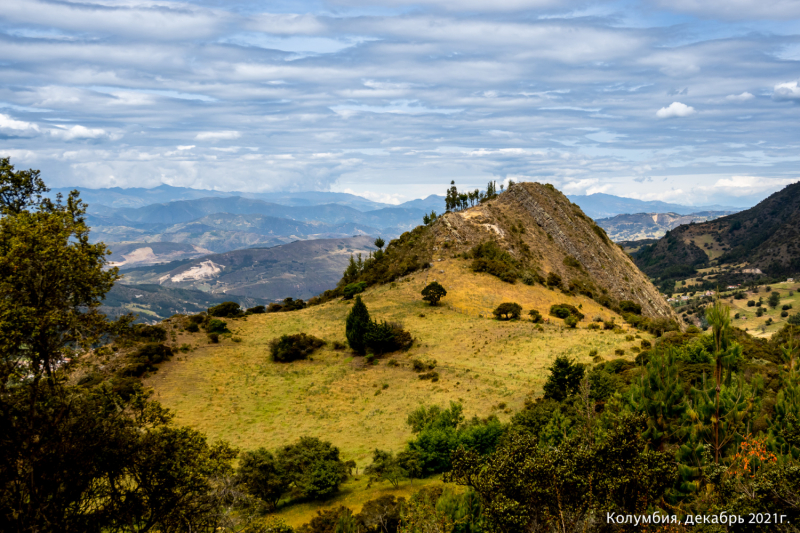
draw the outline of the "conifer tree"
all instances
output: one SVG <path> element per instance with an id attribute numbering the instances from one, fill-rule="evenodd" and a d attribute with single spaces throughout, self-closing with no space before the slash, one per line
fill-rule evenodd
<path id="1" fill-rule="evenodd" d="M 795 460 L 800 459 L 800 376 L 796 374 L 795 364 L 798 348 L 795 344 L 794 335 L 794 327 L 789 329 L 789 339 L 780 349 L 782 358 L 787 362 L 788 370 L 781 375 L 782 384 L 777 395 L 773 416 L 769 420 L 770 424 L 768 445 L 771 450 L 785 456 L 790 456 Z"/>
<path id="2" fill-rule="evenodd" d="M 366 335 L 370 327 L 370 316 L 367 308 L 360 296 L 356 296 L 354 305 L 346 319 L 346 336 L 350 348 L 359 354 L 363 355 L 366 351 Z"/>
<path id="3" fill-rule="evenodd" d="M 627 401 L 633 411 L 643 413 L 647 416 L 647 430 L 643 433 L 642 437 L 650 441 L 653 449 L 663 450 L 665 444 L 682 433 L 681 426 L 681 419 L 687 408 L 682 382 L 678 374 L 675 350 L 671 348 L 661 354 L 657 351 L 652 355 L 638 384 L 632 385 Z"/>

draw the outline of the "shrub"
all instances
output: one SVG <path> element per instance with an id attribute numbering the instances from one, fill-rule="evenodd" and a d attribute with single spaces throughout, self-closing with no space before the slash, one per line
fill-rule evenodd
<path id="1" fill-rule="evenodd" d="M 500 320 L 519 319 L 522 309 L 522 308 L 519 304 L 511 302 L 507 302 L 505 303 L 501 303 L 493 312 L 496 319 Z"/>
<path id="2" fill-rule="evenodd" d="M 618 349 L 615 349 L 615 354 L 621 356 L 625 354 L 625 350 L 620 348 L 616 348 Z"/>
<path id="3" fill-rule="evenodd" d="M 209 321 L 206 327 L 206 331 L 211 334 L 225 333 L 229 331 L 226 322 L 215 318 Z"/>
<path id="4" fill-rule="evenodd" d="M 596 323 L 593 322 L 593 323 L 588 324 L 587 329 L 594 330 L 598 330 L 600 329 L 600 325 Z"/>
<path id="5" fill-rule="evenodd" d="M 264 305 L 258 305 L 251 308 L 248 308 L 246 311 L 247 314 L 262 314 L 266 312 L 266 309 Z"/>
<path id="6" fill-rule="evenodd" d="M 582 269 L 582 265 L 581 264 L 578 260 L 571 256 L 565 256 L 563 260 L 563 264 L 566 266 L 578 269 Z"/>
<path id="7" fill-rule="evenodd" d="M 616 326 L 615 322 L 613 317 L 610 321 L 603 321 L 603 329 L 606 330 L 613 330 Z"/>
<path id="8" fill-rule="evenodd" d="M 248 493 L 266 502 L 269 509 L 275 509 L 280 498 L 289 490 L 289 479 L 283 467 L 277 460 L 273 454 L 265 448 L 260 448 L 254 451 L 244 451 L 240 457 L 237 473 L 237 480 Z"/>
<path id="9" fill-rule="evenodd" d="M 545 320 L 541 314 L 538 310 L 533 309 L 529 311 L 529 314 L 533 323 L 541 323 Z"/>
<path id="10" fill-rule="evenodd" d="M 785 311 L 792 309 L 792 304 L 785 304 L 782 306 L 782 310 Z"/>
<path id="11" fill-rule="evenodd" d="M 598 350 L 596 349 L 591 349 L 589 353 L 590 358 L 591 357 L 595 357 L 598 356 Z"/>
<path id="12" fill-rule="evenodd" d="M 560 287 L 562 284 L 562 279 L 559 275 L 554 272 L 550 272 L 547 276 L 546 281 L 546 285 L 551 288 L 556 287 Z"/>
<path id="13" fill-rule="evenodd" d="M 334 341 L 333 344 L 333 349 L 339 351 L 344 350 L 347 346 L 346 344 L 339 341 Z"/>
<path id="14" fill-rule="evenodd" d="M 136 324 L 131 329 L 131 335 L 138 339 L 147 341 L 148 342 L 164 342 L 167 338 L 167 332 L 162 326 L 152 325 Z"/>
<path id="15" fill-rule="evenodd" d="M 219 343 L 219 334 L 217 333 L 210 333 L 206 336 L 208 336 L 210 343 Z"/>
<path id="16" fill-rule="evenodd" d="M 555 304 L 551 306 L 550 311 L 550 315 L 558 318 L 565 319 L 570 316 L 574 317 L 578 320 L 582 320 L 584 316 L 577 308 L 569 304 L 565 304 Z"/>
<path id="17" fill-rule="evenodd" d="M 381 354 L 401 350 L 406 350 L 410 348 L 413 343 L 413 339 L 410 333 L 403 329 L 401 323 L 387 322 L 374 322 L 370 321 L 364 339 L 367 348 L 377 354 Z"/>
<path id="18" fill-rule="evenodd" d="M 199 327 L 197 323 L 193 322 L 191 322 L 185 327 L 186 331 L 193 333 L 195 333 L 199 331 Z"/>
<path id="19" fill-rule="evenodd" d="M 519 264 L 507 251 L 503 250 L 493 241 L 489 241 L 477 245 L 471 249 L 468 255 L 473 257 L 472 270 L 476 272 L 485 272 L 495 276 L 508 283 L 514 283 L 519 275 L 518 270 Z"/>
<path id="20" fill-rule="evenodd" d="M 219 317 L 224 318 L 241 316 L 242 312 L 239 304 L 232 301 L 228 301 L 209 308 L 208 311 L 208 316 Z"/>
<path id="21" fill-rule="evenodd" d="M 121 370 L 120 375 L 127 377 L 140 377 L 146 372 L 155 370 L 155 365 L 170 359 L 173 354 L 172 349 L 168 346 L 158 343 L 149 343 L 140 347 L 133 353 L 127 357 L 127 365 Z"/>
<path id="22" fill-rule="evenodd" d="M 754 300 L 750 300 L 747 302 L 747 306 L 750 307 L 751 307 L 755 306 L 756 302 Z"/>
<path id="23" fill-rule="evenodd" d="M 431 306 L 437 305 L 441 298 L 447 295 L 447 291 L 445 289 L 442 285 L 435 281 L 429 284 L 423 289 L 421 293 L 424 300 L 429 302 Z"/>
<path id="24" fill-rule="evenodd" d="M 359 282 L 346 285 L 342 291 L 343 298 L 347 300 L 352 299 L 355 295 L 364 291 L 367 287 L 367 283 L 363 281 Z"/>
<path id="25" fill-rule="evenodd" d="M 290 335 L 284 335 L 278 338 L 273 339 L 270 343 L 270 351 L 271 359 L 276 362 L 289 362 L 297 360 L 305 359 L 314 351 L 326 344 L 323 340 L 304 333 Z"/>
<path id="26" fill-rule="evenodd" d="M 419 379 L 424 380 L 430 380 L 434 382 L 436 382 L 439 380 L 439 376 L 438 372 L 433 371 L 421 374 L 418 375 Z"/>
<path id="27" fill-rule="evenodd" d="M 630 300 L 623 300 L 619 302 L 620 310 L 624 313 L 632 313 L 637 315 L 641 315 L 642 309 L 641 305 L 637 303 Z"/>
<path id="28" fill-rule="evenodd" d="M 565 325 L 569 327 L 570 328 L 576 328 L 578 321 L 577 317 L 571 315 L 567 317 L 564 320 Z"/>
<path id="29" fill-rule="evenodd" d="M 339 450 L 329 442 L 313 437 L 301 437 L 297 443 L 281 447 L 274 453 L 278 463 L 282 465 L 292 489 L 293 496 L 306 499 L 320 499 L 328 496 L 338 491 L 339 485 L 348 478 L 348 465 L 340 459 Z"/>
<path id="30" fill-rule="evenodd" d="M 788 317 L 789 314 L 787 310 L 786 312 L 785 310 L 781 312 L 780 316 L 784 318 L 787 317 Z"/>
<path id="31" fill-rule="evenodd" d="M 640 343 L 641 348 L 643 349 L 647 349 L 651 348 L 652 345 L 650 341 L 646 339 L 642 339 Z"/>
<path id="32" fill-rule="evenodd" d="M 800 313 L 796 313 L 796 314 L 790 316 L 787 321 L 790 325 L 800 325 Z"/>
<path id="33" fill-rule="evenodd" d="M 412 368 L 417 372 L 421 372 L 427 370 L 433 370 L 437 364 L 437 360 L 423 360 L 416 358 L 412 360 Z"/>

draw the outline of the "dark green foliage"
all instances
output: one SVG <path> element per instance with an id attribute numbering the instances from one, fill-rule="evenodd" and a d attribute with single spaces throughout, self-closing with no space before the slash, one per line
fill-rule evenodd
<path id="1" fill-rule="evenodd" d="M 562 287 L 562 278 L 558 274 L 554 272 L 550 272 L 547 276 L 546 281 L 546 285 L 551 288 L 558 287 Z"/>
<path id="2" fill-rule="evenodd" d="M 473 259 L 472 266 L 472 270 L 476 272 L 485 272 L 497 277 L 506 282 L 510 283 L 514 283 L 519 276 L 519 262 L 515 259 L 506 251 L 502 249 L 493 241 L 488 241 L 477 245 L 470 250 L 469 254 Z"/>
<path id="3" fill-rule="evenodd" d="M 361 510 L 355 518 L 363 533 L 397 533 L 401 520 L 401 515 L 405 502 L 404 498 L 397 498 L 392 495 L 385 495 L 375 499 L 370 500 L 363 504 Z"/>
<path id="4" fill-rule="evenodd" d="M 283 467 L 272 453 L 265 448 L 260 448 L 254 451 L 243 452 L 239 460 L 239 466 L 237 470 L 237 480 L 245 489 L 248 493 L 266 502 L 269 508 L 275 508 L 279 500 L 289 489 L 289 478 Z"/>
<path id="5" fill-rule="evenodd" d="M 378 249 L 382 249 L 385 244 L 385 241 L 381 237 L 377 237 L 374 242 L 374 244 Z"/>
<path id="6" fill-rule="evenodd" d="M 535 323 L 543 323 L 544 319 L 540 312 L 537 310 L 533 309 L 529 311 L 529 315 L 531 316 L 531 320 Z"/>
<path id="7" fill-rule="evenodd" d="M 281 303 L 276 303 L 274 302 L 269 304 L 266 309 L 266 313 L 279 312 L 287 312 L 304 309 L 307 305 L 301 298 L 296 300 L 290 297 L 284 299 Z"/>
<path id="8" fill-rule="evenodd" d="M 562 401 L 578 391 L 585 372 L 584 365 L 577 363 L 565 356 L 559 356 L 549 368 L 550 373 L 544 386 L 544 398 L 558 401 Z"/>
<path id="9" fill-rule="evenodd" d="M 340 484 L 348 478 L 348 466 L 339 458 L 339 450 L 329 442 L 321 440 L 315 437 L 301 437 L 297 443 L 284 446 L 275 451 L 275 458 L 280 465 L 288 480 L 291 493 L 293 497 L 304 499 L 318 499 L 326 497 L 336 492 Z"/>
<path id="10" fill-rule="evenodd" d="M 373 453 L 372 463 L 364 469 L 364 473 L 370 477 L 368 486 L 375 482 L 388 481 L 393 487 L 397 488 L 402 479 L 409 477 L 409 472 L 403 467 L 402 460 L 400 460 L 391 452 L 375 449 Z"/>
<path id="11" fill-rule="evenodd" d="M 495 416 L 484 419 L 473 418 L 465 423 L 461 403 L 451 402 L 449 409 L 442 409 L 437 406 L 428 408 L 422 406 L 410 414 L 407 421 L 416 435 L 415 439 L 408 443 L 407 452 L 412 454 L 422 476 L 443 472 L 449 469 L 451 453 L 460 446 L 472 450 L 481 455 L 491 453 L 504 432 L 504 427 Z"/>
<path id="12" fill-rule="evenodd" d="M 266 307 L 263 305 L 258 305 L 251 308 L 248 308 L 246 311 L 247 314 L 262 314 L 266 312 Z"/>
<path id="13" fill-rule="evenodd" d="M 367 283 L 363 281 L 359 282 L 346 285 L 342 290 L 343 298 L 347 300 L 352 299 L 355 295 L 360 293 L 364 291 L 367 287 Z"/>
<path id="14" fill-rule="evenodd" d="M 565 304 L 555 304 L 551 306 L 549 314 L 552 316 L 563 319 L 565 319 L 571 315 L 579 320 L 583 320 L 584 316 L 576 307 L 569 304 Z"/>
<path id="15" fill-rule="evenodd" d="M 222 320 L 214 318 L 209 321 L 206 326 L 206 331 L 209 333 L 214 333 L 218 334 L 225 333 L 229 332 L 226 322 Z"/>
<path id="16" fill-rule="evenodd" d="M 305 359 L 312 353 L 326 344 L 326 342 L 314 336 L 302 333 L 291 335 L 284 335 L 278 338 L 273 339 L 270 343 L 270 351 L 271 359 L 276 362 L 290 362 Z"/>
<path id="17" fill-rule="evenodd" d="M 207 336 L 210 342 L 214 344 L 219 343 L 219 334 L 217 333 L 208 333 Z"/>
<path id="18" fill-rule="evenodd" d="M 155 325 L 135 324 L 131 329 L 131 336 L 140 341 L 150 342 L 153 343 L 163 342 L 167 340 L 167 332 L 163 327 Z"/>
<path id="19" fill-rule="evenodd" d="M 427 370 L 433 370 L 437 364 L 436 360 L 426 360 L 424 361 L 420 359 L 412 359 L 412 366 L 413 370 L 417 372 L 421 372 Z"/>
<path id="20" fill-rule="evenodd" d="M 603 402 L 612 396 L 618 389 L 620 385 L 619 380 L 616 375 L 601 368 L 594 368 L 589 372 L 587 376 L 590 387 L 590 398 L 597 402 Z"/>
<path id="21" fill-rule="evenodd" d="M 564 265 L 572 268 L 581 269 L 583 268 L 581 264 L 578 260 L 571 256 L 565 256 L 563 260 Z"/>
<path id="22" fill-rule="evenodd" d="M 364 339 L 367 349 L 378 355 L 396 351 L 409 349 L 413 343 L 413 339 L 410 333 L 403 329 L 401 324 L 394 322 L 384 322 L 371 321 L 367 329 Z"/>
<path id="23" fill-rule="evenodd" d="M 440 300 L 447 295 L 447 292 L 443 286 L 437 282 L 433 281 L 426 286 L 422 291 L 423 300 L 428 301 L 432 307 L 433 306 L 437 305 Z"/>
<path id="24" fill-rule="evenodd" d="M 138 348 L 134 353 L 127 357 L 127 363 L 120 372 L 120 376 L 129 376 L 140 377 L 146 372 L 156 370 L 155 365 L 170 359 L 173 354 L 171 348 L 163 344 L 155 343 L 149 343 Z"/>
<path id="25" fill-rule="evenodd" d="M 797 326 L 800 325 L 800 313 L 798 313 L 791 315 L 787 320 L 788 324 Z"/>
<path id="26" fill-rule="evenodd" d="M 493 312 L 496 319 L 500 320 L 519 319 L 522 309 L 522 308 L 519 304 L 511 302 L 507 302 L 505 303 L 501 303 Z"/>
<path id="27" fill-rule="evenodd" d="M 619 306 L 620 310 L 624 313 L 632 313 L 637 315 L 641 315 L 642 310 L 641 305 L 635 302 L 628 300 L 623 300 L 619 302 Z"/>
<path id="28" fill-rule="evenodd" d="M 576 328 L 579 321 L 576 316 L 570 315 L 564 319 L 564 324 L 570 328 Z"/>
<path id="29" fill-rule="evenodd" d="M 772 292 L 770 296 L 767 301 L 768 305 L 772 308 L 776 308 L 780 303 L 780 294 L 777 292 Z"/>
<path id="30" fill-rule="evenodd" d="M 517 531 L 575 531 L 592 530 L 595 515 L 605 517 L 605 513 L 640 514 L 658 504 L 664 491 L 675 480 L 675 468 L 668 454 L 649 451 L 639 434 L 642 423 L 640 418 L 626 417 L 601 439 L 585 441 L 578 435 L 553 448 L 540 447 L 536 438 L 523 433 L 509 435 L 492 455 L 483 458 L 468 450 L 460 449 L 454 453 L 452 470 L 444 479 L 472 487 L 480 497 L 488 532 Z"/>
<path id="31" fill-rule="evenodd" d="M 366 353 L 366 335 L 371 323 L 370 316 L 366 306 L 362 301 L 360 296 L 356 296 L 355 302 L 346 319 L 346 337 L 349 345 L 352 350 L 362 355 Z"/>
<path id="32" fill-rule="evenodd" d="M 243 314 L 239 304 L 235 302 L 230 301 L 228 302 L 224 302 L 208 309 L 208 316 L 227 318 L 237 317 Z"/>

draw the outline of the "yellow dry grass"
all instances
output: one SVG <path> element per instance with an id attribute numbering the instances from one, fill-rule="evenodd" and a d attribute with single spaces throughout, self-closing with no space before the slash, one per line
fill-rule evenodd
<path id="1" fill-rule="evenodd" d="M 625 335 L 585 329 L 594 316 L 609 318 L 614 314 L 586 298 L 565 296 L 559 291 L 502 282 L 492 276 L 465 271 L 466 260 L 447 259 L 397 282 L 368 290 L 362 296 L 373 318 L 402 322 L 417 340 L 408 352 L 386 355 L 371 367 L 348 350 L 334 351 L 333 341 L 345 342 L 344 322 L 352 303 L 339 300 L 295 312 L 258 315 L 227 321 L 239 343 L 224 337 L 219 344 L 208 344 L 203 335 L 180 334 L 175 343 L 196 345 L 196 349 L 162 365 L 159 371 L 145 381 L 153 389 L 155 398 L 176 413 L 176 422 L 205 432 L 211 440 L 223 439 L 244 450 L 275 448 L 305 435 L 321 437 L 339 447 L 344 460 L 354 459 L 361 468 L 370 463 L 373 449 L 401 450 L 412 435 L 405 422 L 408 413 L 421 404 L 447 405 L 450 401 L 462 401 L 466 417 L 495 414 L 505 421 L 523 406 L 528 394 L 540 395 L 551 362 L 561 354 L 591 364 L 590 350 L 595 349 L 606 359 L 616 358 L 615 349 L 624 349 L 628 358 L 638 341 L 625 341 Z M 546 317 L 551 304 L 565 302 L 581 307 L 586 316 L 577 329 L 564 328 L 563 321 L 551 317 L 541 332 L 530 320 L 502 322 L 489 318 L 492 309 L 505 300 L 517 302 L 527 311 L 535 307 Z M 277 336 L 301 332 L 312 334 L 329 342 L 309 360 L 283 364 L 270 362 L 267 343 Z M 329 505 L 345 504 L 355 509 L 387 488 L 374 487 L 368 491 L 356 482 Z M 420 380 L 409 364 L 412 358 L 436 359 L 440 381 Z M 420 290 L 435 278 L 449 290 L 441 305 L 433 308 L 421 299 Z M 293 523 L 309 520 L 319 505 L 309 505 L 283 510 Z M 394 359 L 400 366 L 387 364 Z"/>

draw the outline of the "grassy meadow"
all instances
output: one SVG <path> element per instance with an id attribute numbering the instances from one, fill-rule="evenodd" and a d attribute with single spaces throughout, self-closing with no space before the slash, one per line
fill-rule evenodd
<path id="1" fill-rule="evenodd" d="M 241 449 L 274 448 L 306 435 L 324 438 L 340 448 L 344 460 L 354 459 L 360 469 L 369 464 L 374 448 L 400 451 L 412 435 L 405 422 L 408 413 L 419 405 L 462 401 L 466 417 L 495 414 L 505 421 L 521 408 L 529 395 L 540 396 L 550 363 L 563 353 L 583 363 L 591 363 L 590 350 L 595 349 L 605 359 L 616 358 L 615 349 L 623 349 L 629 359 L 640 340 L 626 341 L 626 334 L 586 329 L 593 317 L 611 318 L 613 314 L 586 297 L 568 297 L 558 291 L 501 282 L 496 278 L 466 270 L 467 261 L 446 258 L 427 269 L 390 284 L 369 289 L 362 296 L 374 319 L 402 322 L 416 339 L 410 351 L 385 355 L 373 366 L 346 349 L 334 350 L 333 341 L 346 342 L 344 323 L 353 302 L 338 300 L 299 311 L 251 316 L 227 321 L 232 334 L 211 345 L 203 334 L 179 333 L 176 344 L 188 343 L 196 349 L 173 358 L 145 381 L 157 400 L 175 412 L 177 422 L 205 432 L 211 440 L 223 438 Z M 314 335 L 329 342 L 309 360 L 283 364 L 269 361 L 269 341 L 281 335 L 301 332 Z M 586 317 L 576 329 L 565 328 L 562 321 L 552 317 L 539 328 L 527 318 L 527 311 L 534 308 L 546 316 L 551 304 L 565 302 L 581 307 Z M 366 477 L 349 481 L 330 505 L 344 504 L 358 511 L 363 502 L 391 489 L 387 484 L 366 490 Z M 525 317 L 518 321 L 496 321 L 490 311 L 503 301 L 514 301 L 523 306 Z M 449 292 L 438 307 L 431 307 L 419 296 L 423 286 L 436 278 Z M 435 360 L 440 381 L 420 380 L 409 363 L 412 359 Z M 319 507 L 319 503 L 288 507 L 282 512 L 290 523 L 305 523 Z M 411 493 L 408 482 L 393 493 Z"/>

